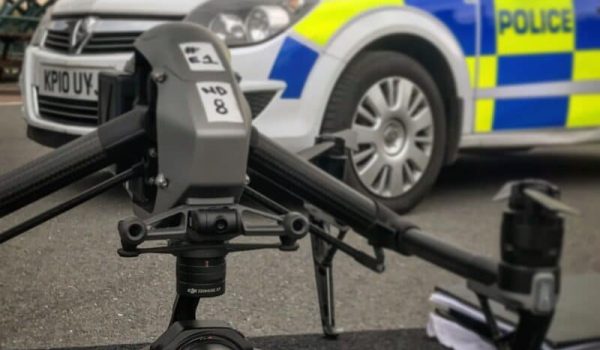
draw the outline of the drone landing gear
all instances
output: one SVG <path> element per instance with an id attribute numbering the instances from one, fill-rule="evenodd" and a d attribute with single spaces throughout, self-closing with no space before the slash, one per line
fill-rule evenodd
<path id="1" fill-rule="evenodd" d="M 333 269 L 332 262 L 333 254 L 328 254 L 331 246 L 321 239 L 315 236 L 311 236 L 311 240 L 317 292 L 321 319 L 323 332 L 326 338 L 331 339 L 337 339 L 341 330 L 336 328 L 335 315 L 334 283 L 333 278 Z"/>
<path id="2" fill-rule="evenodd" d="M 315 207 L 305 203 L 305 208 L 309 211 L 312 226 L 320 229 L 323 233 L 332 234 L 337 230 L 337 236 L 334 241 L 326 240 L 321 235 L 311 234 L 311 242 L 317 294 L 323 334 L 325 338 L 334 340 L 338 338 L 342 330 L 336 326 L 333 268 L 333 260 L 338 250 L 344 247 L 343 241 L 349 231 L 348 227 L 340 225 L 336 220 Z M 302 152 L 300 156 L 307 160 L 312 161 L 331 175 L 343 180 L 347 161 L 346 149 L 356 147 L 355 136 L 351 131 L 345 131 L 332 135 L 324 135 L 318 138 L 315 146 Z M 384 266 L 383 249 L 375 248 L 375 258 L 363 255 L 354 250 L 342 249 L 348 254 L 365 266 L 379 273 L 383 272 Z"/>

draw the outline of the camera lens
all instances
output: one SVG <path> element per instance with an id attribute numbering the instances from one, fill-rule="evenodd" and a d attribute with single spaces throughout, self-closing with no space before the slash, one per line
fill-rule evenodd
<path id="1" fill-rule="evenodd" d="M 190 258 L 178 257 L 176 270 L 177 280 L 177 291 L 179 295 L 184 295 L 198 297 L 215 297 L 225 294 L 225 288 L 226 266 L 225 258 Z"/>
<path id="2" fill-rule="evenodd" d="M 191 343 L 179 349 L 182 350 L 237 350 L 237 348 L 232 348 L 221 344 L 211 343 Z"/>
<path id="3" fill-rule="evenodd" d="M 203 332 L 203 334 L 195 337 L 184 344 L 177 349 L 180 350 L 240 350 L 244 348 L 235 342 L 230 339 L 220 336 L 208 333 Z"/>

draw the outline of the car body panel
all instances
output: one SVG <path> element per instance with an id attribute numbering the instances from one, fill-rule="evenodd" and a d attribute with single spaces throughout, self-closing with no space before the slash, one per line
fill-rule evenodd
<path id="1" fill-rule="evenodd" d="M 593 0 L 554 0 L 539 2 L 521 2 L 513 0 L 481 0 L 482 23 L 481 51 L 479 57 L 479 81 L 477 97 L 475 132 L 479 134 L 510 132 L 529 132 L 537 130 L 543 133 L 550 129 L 558 130 L 562 129 L 600 127 L 600 86 L 596 83 L 600 81 L 598 54 L 600 27 L 600 15 L 597 11 L 600 2 Z M 556 132 L 546 136 L 552 140 Z M 577 133 L 566 133 L 572 137 Z M 563 142 L 556 138 L 556 143 Z"/>
<path id="2" fill-rule="evenodd" d="M 457 97 L 463 102 L 461 147 L 530 146 L 599 141 L 600 137 L 594 129 L 600 126 L 600 16 L 597 12 L 599 0 L 554 0 L 539 2 L 520 0 L 383 0 L 323 0 L 301 20 L 282 33 L 262 43 L 231 49 L 234 69 L 242 76 L 243 91 L 271 92 L 275 95 L 254 123 L 264 133 L 296 151 L 309 147 L 320 133 L 323 116 L 335 84 L 351 60 L 368 45 L 381 38 L 392 35 L 414 35 L 429 41 L 443 55 L 451 70 L 456 86 Z M 26 51 L 25 68 L 21 81 L 26 101 L 25 108 L 27 121 L 35 126 L 72 134 L 80 134 L 93 128 L 67 125 L 46 120 L 36 115 L 36 65 L 47 63 L 121 70 L 130 55 L 77 55 L 59 54 L 43 48 L 31 47 Z M 142 1 L 126 0 L 62 0 L 54 9 L 55 16 L 97 15 L 106 20 L 123 15 L 136 17 L 181 16 L 206 0 L 176 0 L 177 6 L 165 6 L 162 0 Z M 537 36 L 531 30 L 544 14 L 558 25 L 552 11 L 563 14 L 562 30 Z M 524 13 L 532 18 L 528 32 L 509 24 L 506 16 L 520 16 Z"/>
<path id="3" fill-rule="evenodd" d="M 470 83 L 469 71 L 464 52 L 461 45 L 447 27 L 433 15 L 416 8 L 402 7 L 384 8 L 368 12 L 355 19 L 338 32 L 335 38 L 323 49 L 326 53 L 342 60 L 347 63 L 367 46 L 375 40 L 400 33 L 424 38 L 438 49 L 445 59 L 449 66 L 456 84 L 457 97 L 463 100 L 463 133 L 470 133 L 472 128 L 473 112 L 473 99 L 474 93 Z M 368 23 L 370 30 L 365 32 L 363 28 Z"/>
<path id="4" fill-rule="evenodd" d="M 54 14 L 59 15 L 94 14 L 136 15 L 137 16 L 173 16 L 182 17 L 186 15 L 189 11 L 207 1 L 205 0 L 176 0 L 176 6 L 166 6 L 165 0 L 129 0 L 125 1 L 121 0 L 60 0 L 54 7 Z"/>

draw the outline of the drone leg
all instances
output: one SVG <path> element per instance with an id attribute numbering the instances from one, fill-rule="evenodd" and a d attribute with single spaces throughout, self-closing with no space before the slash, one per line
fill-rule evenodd
<path id="1" fill-rule="evenodd" d="M 183 321 L 190 321 L 196 319 L 196 311 L 199 304 L 200 298 L 196 297 L 177 295 L 173 306 L 171 319 L 169 325 L 171 325 L 176 322 Z"/>
<path id="2" fill-rule="evenodd" d="M 330 247 L 325 241 L 313 235 L 311 237 L 317 291 L 323 331 L 326 338 L 335 339 L 339 336 L 339 331 L 335 325 L 335 308 L 332 263 L 326 258 Z"/>

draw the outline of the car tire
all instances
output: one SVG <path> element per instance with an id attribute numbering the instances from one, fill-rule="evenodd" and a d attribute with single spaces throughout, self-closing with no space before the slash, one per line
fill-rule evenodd
<path id="1" fill-rule="evenodd" d="M 400 213 L 409 211 L 420 202 L 433 186 L 444 163 L 447 129 L 443 102 L 438 87 L 426 69 L 409 56 L 397 52 L 385 51 L 368 51 L 361 54 L 350 63 L 336 84 L 327 107 L 322 126 L 322 134 L 351 129 L 356 131 L 358 142 L 358 150 L 350 150 L 345 179 L 349 185 Z"/>

